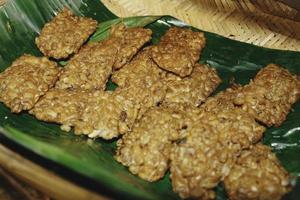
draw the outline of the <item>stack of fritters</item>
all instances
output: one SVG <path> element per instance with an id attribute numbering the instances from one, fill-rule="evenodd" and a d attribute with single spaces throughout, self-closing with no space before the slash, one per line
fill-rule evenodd
<path id="1" fill-rule="evenodd" d="M 163 176 L 166 170 L 170 167 L 173 189 L 183 198 L 190 197 L 204 199 L 215 199 L 213 188 L 227 177 L 231 178 L 231 171 L 237 174 L 240 156 L 246 151 L 251 152 L 262 138 L 265 127 L 259 124 L 254 120 L 258 119 L 264 123 L 268 118 L 259 119 L 252 112 L 241 105 L 241 97 L 248 95 L 247 91 L 248 85 L 244 86 L 235 85 L 213 97 L 205 98 L 216 88 L 217 78 L 209 84 L 205 79 L 205 84 L 210 85 L 211 90 L 208 95 L 201 97 L 206 88 L 201 86 L 201 75 L 195 76 L 200 79 L 194 82 L 198 83 L 199 98 L 182 98 L 186 95 L 181 95 L 189 88 L 184 80 L 193 79 L 193 75 L 185 79 L 167 74 L 165 79 L 166 83 L 177 80 L 180 84 L 176 87 L 177 83 L 167 84 L 166 96 L 162 103 L 155 111 L 157 118 L 150 119 L 148 115 L 155 112 L 149 111 L 134 125 L 132 132 L 124 136 L 118 143 L 117 160 L 129 168 L 131 172 L 149 181 L 154 181 Z M 273 98 L 260 98 L 248 101 L 250 105 L 269 105 L 285 93 L 286 102 L 282 98 L 278 106 L 285 105 L 286 110 L 282 109 L 276 112 L 276 106 L 264 108 L 269 110 L 262 109 L 261 112 L 276 113 L 271 116 L 285 119 L 289 109 L 299 98 L 300 86 L 299 88 L 300 79 L 279 66 L 269 65 L 261 70 L 250 85 L 264 80 L 265 85 L 261 97 L 269 96 Z M 261 196 L 260 192 L 256 192 L 254 199 L 270 199 L 278 194 L 280 199 L 289 189 L 287 172 L 281 167 L 269 165 L 270 169 L 278 172 L 278 176 L 287 182 L 278 185 L 275 181 L 272 191 Z M 175 131 L 167 128 L 171 122 L 158 126 L 156 120 L 166 120 L 166 108 L 170 117 L 173 112 L 181 113 L 182 126 Z M 255 181 L 245 185 L 244 199 L 252 199 L 251 188 L 256 187 L 264 187 L 264 185 L 254 185 Z M 230 187 L 230 194 L 239 192 L 237 187 Z M 264 156 L 262 162 L 270 163 L 275 162 Z M 282 83 L 289 87 L 279 87 L 275 90 L 273 86 Z M 231 179 L 231 185 L 238 184 L 239 179 Z M 197 100 L 206 101 L 197 108 Z M 246 174 L 253 173 L 247 168 L 241 173 Z M 261 79 L 262 74 L 271 78 Z M 264 188 L 258 188 L 256 191 L 264 191 Z M 148 150 L 152 147 L 160 151 Z M 252 86 L 254 91 L 261 90 Z M 271 158 L 276 156 L 270 152 Z M 161 139 L 155 139 L 158 134 Z M 175 133 L 176 137 L 169 137 Z M 260 176 L 257 176 L 254 180 L 258 180 Z M 286 90 L 292 91 L 289 95 Z M 264 177 L 271 176 L 267 173 Z M 275 72 L 276 76 L 272 76 Z"/>
<path id="2" fill-rule="evenodd" d="M 106 139 L 110 139 L 130 130 L 133 123 L 137 117 L 140 106 L 126 97 L 130 96 L 125 92 L 113 92 L 104 91 L 106 87 L 106 83 L 112 73 L 113 68 L 117 69 L 128 63 L 143 45 L 151 39 L 152 30 L 140 28 L 127 28 L 122 24 L 113 27 L 108 39 L 99 42 L 89 43 L 81 47 L 78 53 L 73 56 L 65 67 L 63 68 L 55 87 L 51 93 L 45 95 L 30 113 L 36 115 L 38 119 L 62 124 L 63 130 L 69 130 L 74 126 L 76 134 L 85 134 L 91 137 L 101 137 Z M 48 24 L 50 26 L 60 16 L 58 15 L 54 20 Z M 150 92 L 147 96 L 153 96 Z M 53 94 L 59 94 L 54 97 Z M 39 37 L 44 37 L 44 34 Z M 74 115 L 69 115 L 74 112 Z M 66 19 L 65 23 L 68 23 Z"/>
<path id="3" fill-rule="evenodd" d="M 213 189 L 222 179 L 228 175 L 242 149 L 247 149 L 253 144 L 260 140 L 265 129 L 264 127 L 255 122 L 255 120 L 249 114 L 235 108 L 231 110 L 221 110 L 217 113 L 211 112 L 202 112 L 197 116 L 197 120 L 187 128 L 187 134 L 180 143 L 174 145 L 171 152 L 171 178 L 174 191 L 178 192 L 180 196 L 184 198 L 189 197 L 197 197 L 203 199 L 209 199 L 214 197 Z"/>
<path id="4" fill-rule="evenodd" d="M 14 112 L 28 111 L 40 120 L 61 124 L 61 130 L 70 131 L 73 126 L 75 134 L 83 134 L 93 138 L 100 137 L 108 140 L 123 135 L 117 142 L 116 160 L 129 168 L 131 172 L 148 181 L 158 181 L 169 169 L 173 190 L 183 198 L 215 199 L 214 189 L 222 180 L 231 199 L 279 199 L 290 190 L 289 176 L 270 149 L 260 143 L 266 128 L 257 122 L 261 122 L 267 126 L 279 126 L 285 119 L 292 106 L 300 97 L 300 78 L 277 65 L 271 64 L 260 70 L 254 79 L 246 86 L 235 85 L 209 98 L 221 82 L 216 70 L 208 65 L 196 63 L 205 45 L 205 38 L 203 33 L 184 28 L 171 27 L 157 44 L 143 48 L 151 39 L 152 30 L 142 28 L 128 28 L 122 24 L 112 26 L 109 37 L 102 41 L 84 43 L 96 29 L 97 21 L 73 15 L 68 9 L 64 9 L 51 22 L 47 23 L 36 40 L 37 46 L 45 56 L 57 59 L 69 58 L 67 65 L 61 69 L 52 61 L 45 57 L 40 58 L 28 55 L 20 56 L 10 67 L 0 74 L 0 100 Z M 118 85 L 116 91 L 105 91 L 107 82 L 109 78 Z"/>

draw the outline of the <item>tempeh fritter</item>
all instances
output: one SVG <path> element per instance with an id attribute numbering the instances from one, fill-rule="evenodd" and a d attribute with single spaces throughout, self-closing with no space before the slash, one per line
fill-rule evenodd
<path id="1" fill-rule="evenodd" d="M 138 118 L 140 118 L 147 109 L 153 106 L 155 106 L 162 101 L 165 96 L 166 89 L 161 79 L 165 77 L 166 72 L 157 67 L 157 65 L 153 62 L 149 56 L 149 47 L 141 52 L 128 64 L 118 71 L 112 75 L 112 81 L 116 83 L 119 86 L 116 91 L 124 94 L 129 99 L 135 103 L 136 105 L 140 105 L 141 109 Z"/>
<path id="2" fill-rule="evenodd" d="M 83 134 L 87 135 L 92 138 L 100 137 L 106 139 L 111 139 L 127 132 L 130 131 L 137 116 L 139 107 L 133 104 L 133 102 L 127 99 L 123 96 L 117 92 L 105 91 L 95 91 L 92 95 L 87 101 L 86 105 L 82 111 L 82 114 L 78 120 L 75 125 L 75 134 Z"/>
<path id="3" fill-rule="evenodd" d="M 220 111 L 225 110 L 229 110 L 229 111 L 235 108 L 236 108 L 234 101 L 241 89 L 241 86 L 234 86 L 230 88 L 228 88 L 224 91 L 222 91 L 215 95 L 216 96 L 208 97 L 205 102 L 205 103 L 200 106 L 201 109 L 207 112 L 210 112 L 217 113 Z"/>
<path id="4" fill-rule="evenodd" d="M 270 148 L 262 144 L 257 144 L 248 150 L 244 150 L 237 160 L 236 164 L 234 166 L 229 174 L 225 179 L 224 184 L 228 195 L 231 200 L 280 200 L 290 189 L 289 180 L 289 176 L 285 169 L 281 166 L 279 162 L 274 153 L 272 153 Z"/>
<path id="5" fill-rule="evenodd" d="M 194 65 L 199 59 L 200 54 L 205 45 L 206 41 L 203 32 L 193 32 L 191 29 L 183 28 L 171 27 L 161 39 L 158 45 L 156 45 L 152 48 L 151 55 L 153 59 L 158 65 L 160 67 L 166 70 L 174 73 L 182 77 L 188 76 L 192 73 Z"/>
<path id="6" fill-rule="evenodd" d="M 70 131 L 71 127 L 75 127 L 75 134 L 85 134 L 92 138 L 99 137 L 106 139 L 111 139 L 130 130 L 137 116 L 139 107 L 135 105 L 129 100 L 125 99 L 122 95 L 109 91 L 99 91 L 89 92 L 85 90 L 66 90 L 54 88 L 47 93 L 39 101 L 31 111 L 29 112 L 34 115 L 40 120 L 62 124 L 61 129 L 66 131 Z"/>
<path id="7" fill-rule="evenodd" d="M 226 157 L 228 152 L 229 151 L 224 151 L 222 144 L 218 140 L 218 133 L 209 125 L 202 123 L 191 129 L 188 136 L 179 143 L 174 145 L 171 151 L 171 179 L 174 192 L 178 193 L 181 198 L 185 198 L 192 197 L 200 199 L 214 199 L 215 195 L 213 189 L 217 185 L 221 178 L 222 174 L 220 170 L 225 161 L 227 160 L 221 161 L 220 156 Z"/>
<path id="8" fill-rule="evenodd" d="M 137 82 L 138 86 L 136 85 L 129 86 L 125 88 L 118 88 L 114 91 L 117 92 L 121 95 L 124 96 L 125 99 L 130 100 L 134 104 L 140 107 L 140 108 L 137 119 L 140 119 L 147 110 L 152 107 L 156 106 L 162 102 L 165 96 L 166 92 L 165 86 L 160 82 L 155 83 L 149 86 L 143 84 L 146 84 L 143 82 Z"/>
<path id="9" fill-rule="evenodd" d="M 165 81 L 167 89 L 166 96 L 163 102 L 167 104 L 174 103 L 182 103 L 187 104 L 193 106 L 198 106 L 205 101 L 210 94 L 217 88 L 221 81 L 215 69 L 205 65 L 196 64 L 192 74 L 188 77 L 182 78 L 173 74 L 169 73 Z"/>
<path id="10" fill-rule="evenodd" d="M 64 68 L 58 82 L 56 84 L 56 88 L 63 89 L 70 89 L 99 90 L 104 90 L 106 86 L 106 83 L 112 71 L 112 67 L 115 61 L 116 56 L 119 48 L 118 40 L 114 38 L 109 38 L 106 40 L 87 44 L 74 56 Z"/>
<path id="11" fill-rule="evenodd" d="M 56 89 L 54 88 L 49 91 L 43 96 L 29 113 L 34 115 L 39 120 L 61 124 L 61 129 L 65 131 L 70 131 L 71 129 L 76 123 L 79 119 L 87 103 L 87 99 L 92 98 L 92 94 L 86 91 L 78 90 L 68 90 Z"/>
<path id="12" fill-rule="evenodd" d="M 234 163 L 236 158 L 242 150 L 247 148 L 261 139 L 263 133 L 265 128 L 257 123 L 249 114 L 240 109 L 236 108 L 231 110 L 224 110 L 220 109 L 219 113 L 209 112 L 203 110 L 194 123 L 188 127 L 186 136 L 178 143 L 173 146 L 171 153 L 171 163 L 170 167 L 173 190 L 183 198 L 215 199 L 215 195 L 213 190 L 223 178 L 228 175 Z"/>
<path id="13" fill-rule="evenodd" d="M 259 121 L 269 126 L 273 125 L 278 126 L 285 120 L 287 115 L 291 109 L 292 105 L 299 100 L 300 96 L 300 77 L 292 74 L 287 70 L 277 65 L 273 64 L 269 64 L 269 65 L 259 71 L 254 80 L 247 85 L 243 87 L 241 92 L 238 95 L 234 102 L 238 105 L 241 105 L 244 110 L 250 113 Z"/>
<path id="14" fill-rule="evenodd" d="M 56 59 L 61 59 L 69 57 L 72 53 L 77 53 L 79 49 L 82 45 L 88 38 L 96 29 L 97 25 L 97 21 L 90 18 L 82 17 L 75 16 L 69 9 L 65 8 L 53 18 L 53 19 L 44 26 L 39 37 L 36 38 L 36 44 L 40 50 L 44 55 L 48 57 L 52 57 Z"/>
<path id="15" fill-rule="evenodd" d="M 58 78 L 60 71 L 56 63 L 49 60 L 45 57 L 37 57 L 29 55 L 23 55 L 14 61 L 10 67 L 0 74 L 0 101 L 10 108 L 12 112 L 18 113 L 24 110 L 28 110 L 32 108 L 42 95 L 44 95 L 54 84 Z"/>
<path id="16" fill-rule="evenodd" d="M 123 24 L 119 25 L 117 25 L 112 27 L 111 32 L 111 36 L 113 37 L 117 37 L 119 40 L 120 46 L 121 46 L 116 58 L 116 60 L 114 64 L 114 69 L 118 69 L 122 67 L 130 61 L 137 52 L 141 49 L 144 44 L 151 40 L 151 36 L 152 32 L 150 29 L 140 28 L 128 28 Z"/>
<path id="17" fill-rule="evenodd" d="M 145 114 L 134 126 L 132 132 L 125 135 L 117 142 L 117 152 L 115 158 L 124 165 L 128 167 L 131 172 L 148 181 L 155 181 L 163 177 L 169 166 L 169 158 L 172 145 L 172 141 L 180 139 L 182 133 L 181 132 L 185 125 L 185 120 L 183 120 L 183 113 L 181 112 L 159 107 L 152 107 Z"/>
<path id="18" fill-rule="evenodd" d="M 166 72 L 163 70 L 157 67 L 157 65 L 151 59 L 149 54 L 152 47 L 149 47 L 144 49 L 139 53 L 136 56 L 131 62 L 127 64 L 121 69 L 113 73 L 112 77 L 112 81 L 122 88 L 135 85 L 139 82 L 143 82 L 148 86 L 152 85 L 157 82 L 163 80 L 161 79 L 165 77 Z"/>

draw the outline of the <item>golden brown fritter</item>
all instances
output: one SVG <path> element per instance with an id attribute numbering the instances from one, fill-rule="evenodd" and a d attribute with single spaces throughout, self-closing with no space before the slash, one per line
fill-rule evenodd
<path id="1" fill-rule="evenodd" d="M 221 110 L 231 110 L 235 108 L 236 107 L 234 103 L 234 101 L 238 93 L 240 92 L 241 88 L 240 86 L 234 86 L 230 88 L 228 88 L 224 91 L 219 92 L 219 93 L 214 96 L 207 98 L 206 102 L 200 106 L 201 109 L 207 112 L 212 112 L 217 113 Z"/>
<path id="2" fill-rule="evenodd" d="M 170 170 L 173 190 L 180 195 L 181 198 L 185 198 L 192 197 L 200 199 L 214 199 L 215 195 L 213 189 L 219 182 L 222 176 L 221 169 L 223 165 L 226 170 L 225 165 L 226 160 L 221 161 L 220 157 L 226 157 L 228 152 L 229 151 L 224 151 L 223 146 L 218 140 L 218 133 L 209 125 L 202 123 L 192 128 L 187 137 L 177 144 L 174 145 L 171 151 L 171 166 Z"/>
<path id="3" fill-rule="evenodd" d="M 0 101 L 10 108 L 12 112 L 18 113 L 24 110 L 28 110 L 32 108 L 41 96 L 45 94 L 55 83 L 59 75 L 60 70 L 55 62 L 50 61 L 45 57 L 36 57 L 29 55 L 23 55 L 14 61 L 10 67 L 0 74 Z"/>
<path id="4" fill-rule="evenodd" d="M 244 86 L 242 90 L 238 95 L 234 102 L 238 105 L 241 105 L 244 110 L 252 114 L 255 118 L 268 126 L 272 126 L 273 125 L 278 126 L 285 120 L 287 115 L 291 109 L 292 105 L 297 102 L 300 97 L 300 78 L 296 75 L 291 74 L 289 71 L 274 64 L 271 64 L 260 70 L 254 79 L 250 84 Z"/>
<path id="5" fill-rule="evenodd" d="M 78 121 L 82 113 L 82 112 L 86 105 L 88 98 L 92 98 L 92 94 L 82 90 L 68 90 L 56 89 L 54 88 L 49 91 L 43 96 L 29 113 L 35 115 L 36 118 L 40 120 L 50 122 L 54 122 L 60 124 L 62 124 L 61 129 L 65 131 L 70 131 L 72 126 Z"/>
<path id="6" fill-rule="evenodd" d="M 50 22 L 46 23 L 41 32 L 40 36 L 36 38 L 36 44 L 40 50 L 45 56 L 50 57 L 57 59 L 67 58 L 70 55 L 77 52 L 82 45 L 88 38 L 96 29 L 97 25 L 97 21 L 90 18 L 82 17 L 75 16 L 69 9 L 65 8 L 53 18 Z"/>
<path id="7" fill-rule="evenodd" d="M 114 82 L 119 86 L 116 91 L 122 93 L 129 99 L 135 103 L 136 105 L 140 105 L 141 109 L 139 113 L 139 119 L 147 109 L 153 106 L 155 106 L 162 101 L 165 96 L 166 90 L 162 80 L 166 73 L 157 67 L 155 63 L 151 59 L 149 56 L 149 47 L 141 52 L 128 64 L 118 71 L 112 75 L 112 81 Z"/>
<path id="8" fill-rule="evenodd" d="M 116 62 L 114 64 L 114 69 L 118 69 L 122 67 L 130 61 L 143 45 L 151 40 L 151 36 L 152 32 L 150 29 L 140 28 L 126 28 L 125 24 L 121 24 L 119 25 L 113 26 L 111 30 L 111 37 L 116 37 L 120 40 L 119 41 L 121 47 L 118 53 L 116 58 Z"/>
<path id="9" fill-rule="evenodd" d="M 130 100 L 135 105 L 140 107 L 140 108 L 137 119 L 140 119 L 147 110 L 152 107 L 156 106 L 162 102 L 164 98 L 166 93 L 166 89 L 162 82 L 158 82 L 151 85 L 150 86 L 144 85 L 146 83 L 142 82 L 136 82 L 139 84 L 130 86 L 123 88 L 117 88 L 116 91 L 117 92 L 122 95 L 125 99 Z"/>
<path id="10" fill-rule="evenodd" d="M 162 43 L 175 43 L 179 45 L 180 46 L 186 46 L 190 48 L 190 49 L 197 50 L 199 51 L 205 47 L 206 41 L 204 35 L 204 33 L 200 32 L 195 32 L 190 29 L 186 28 L 171 27 L 162 37 L 160 41 Z"/>
<path id="11" fill-rule="evenodd" d="M 139 107 L 135 105 L 129 100 L 125 98 L 120 94 L 116 92 L 106 91 L 95 91 L 90 98 L 89 98 L 80 118 L 75 125 L 75 134 L 83 134 L 87 135 L 92 138 L 100 137 L 106 139 L 111 139 L 127 132 L 131 130 L 133 124 L 137 116 Z"/>
<path id="12" fill-rule="evenodd" d="M 166 96 L 163 102 L 167 104 L 174 103 L 181 103 L 188 104 L 194 106 L 198 106 L 205 101 L 210 94 L 214 91 L 221 81 L 215 69 L 205 65 L 196 64 L 192 74 L 189 77 L 181 78 L 179 76 L 169 73 L 165 81 L 167 89 Z"/>
<path id="13" fill-rule="evenodd" d="M 145 114 L 134 126 L 132 132 L 125 135 L 117 142 L 117 152 L 115 157 L 117 161 L 128 167 L 131 173 L 135 174 L 148 181 L 155 181 L 163 177 L 169 166 L 169 159 L 172 142 L 180 138 L 182 133 L 181 130 L 185 125 L 183 113 L 165 108 L 157 107 L 152 107 Z"/>
<path id="14" fill-rule="evenodd" d="M 182 77 L 188 76 L 192 73 L 194 65 L 199 59 L 200 54 L 205 45 L 206 41 L 203 32 L 194 32 L 190 29 L 173 27 L 169 29 L 166 33 L 161 39 L 160 43 L 152 48 L 151 55 L 153 59 L 158 65 L 160 67 L 166 70 L 174 73 Z"/>
<path id="15" fill-rule="evenodd" d="M 236 158 L 242 150 L 246 148 L 260 140 L 265 128 L 256 123 L 254 119 L 247 113 L 240 109 L 224 110 L 220 110 L 218 113 L 202 111 L 192 125 L 188 126 L 186 136 L 178 143 L 173 146 L 171 153 L 171 163 L 170 167 L 173 190 L 183 198 L 192 197 L 202 199 L 214 199 L 215 195 L 213 190 L 221 180 L 229 174 L 230 170 L 234 163 Z"/>
<path id="16" fill-rule="evenodd" d="M 96 89 L 100 90 L 104 90 L 106 86 L 106 83 L 112 71 L 112 67 L 114 63 L 119 47 L 118 41 L 114 38 L 109 38 L 109 39 L 99 42 L 90 43 L 84 46 L 69 62 L 64 68 L 59 80 L 56 84 L 56 88 L 63 89 L 77 89 L 92 90 Z"/>
<path id="17" fill-rule="evenodd" d="M 244 150 L 238 159 L 236 163 L 232 169 L 228 177 L 226 177 L 224 182 L 226 190 L 228 195 L 231 200 L 280 200 L 284 194 L 285 194 L 290 190 L 289 181 L 289 175 L 280 164 L 276 157 L 274 153 L 272 153 L 270 148 L 266 146 L 261 144 L 257 144 L 249 150 Z"/>
<path id="18" fill-rule="evenodd" d="M 66 131 L 70 131 L 71 127 L 75 127 L 75 134 L 85 134 L 92 138 L 99 137 L 106 139 L 111 139 L 130 130 L 137 116 L 139 107 L 135 106 L 132 102 L 126 99 L 120 94 L 109 91 L 99 91 L 89 92 L 85 90 L 66 90 L 54 88 L 47 93 L 40 100 L 30 112 L 30 113 L 34 115 L 40 120 L 62 124 L 61 129 Z"/>
<path id="19" fill-rule="evenodd" d="M 131 62 L 127 64 L 121 69 L 113 73 L 112 77 L 112 81 L 118 85 L 120 87 L 125 87 L 132 86 L 137 84 L 137 82 L 143 82 L 146 84 L 145 85 L 149 86 L 157 82 L 163 80 L 161 79 L 165 77 L 166 72 L 159 68 L 157 66 L 151 59 L 149 54 L 152 47 L 149 47 L 144 49 L 139 53 L 136 56 Z"/>

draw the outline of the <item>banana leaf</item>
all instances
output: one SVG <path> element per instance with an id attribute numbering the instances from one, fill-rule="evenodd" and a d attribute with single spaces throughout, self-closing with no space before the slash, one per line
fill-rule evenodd
<path id="1" fill-rule="evenodd" d="M 172 190 L 168 174 L 160 181 L 153 183 L 147 182 L 129 173 L 127 169 L 115 161 L 113 157 L 115 150 L 116 140 L 106 141 L 100 139 L 92 140 L 82 136 L 76 136 L 72 133 L 67 133 L 60 130 L 58 125 L 39 121 L 25 112 L 18 114 L 13 114 L 4 105 L 0 103 L 0 131 L 2 136 L 20 144 L 31 151 L 41 156 L 64 166 L 73 171 L 105 185 L 115 192 L 128 199 L 180 199 Z M 89 42 L 101 40 L 107 37 L 107 32 L 112 24 L 123 22 L 132 27 L 139 26 L 144 26 L 153 30 L 153 43 L 157 43 L 159 39 L 170 26 L 190 27 L 176 18 L 168 16 L 154 17 L 135 17 L 120 19 L 106 8 L 100 1 L 90 0 L 9 0 L 4 7 L 0 7 L 0 72 L 9 66 L 13 60 L 26 52 L 37 56 L 41 55 L 34 43 L 34 38 L 39 34 L 41 27 L 55 15 L 59 10 L 65 6 L 69 7 L 78 15 L 91 17 L 101 22 L 95 34 L 91 37 Z M 268 49 L 228 39 L 212 33 L 204 32 L 207 39 L 207 45 L 201 57 L 200 63 L 207 63 L 216 68 L 223 81 L 217 92 L 225 89 L 233 78 L 237 83 L 246 84 L 257 72 L 261 68 L 269 63 L 275 63 L 284 66 L 294 73 L 300 74 L 300 53 L 296 52 Z M 300 103 L 296 103 L 286 121 L 279 128 L 269 128 L 266 132 L 262 142 L 272 147 L 284 167 L 296 178 L 300 176 Z M 218 200 L 223 200 L 227 198 L 221 185 L 216 188 Z M 287 195 L 286 199 L 300 199 L 300 195 L 295 188 L 291 195 Z M 116 87 L 109 83 L 108 88 L 112 89 Z"/>

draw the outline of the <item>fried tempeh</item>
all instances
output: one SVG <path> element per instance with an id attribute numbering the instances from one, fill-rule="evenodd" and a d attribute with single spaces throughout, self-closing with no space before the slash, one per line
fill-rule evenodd
<path id="1" fill-rule="evenodd" d="M 280 200 L 284 194 L 291 190 L 289 183 L 289 176 L 285 169 L 281 166 L 279 162 L 274 153 L 272 153 L 270 148 L 262 144 L 257 144 L 248 150 L 244 150 L 238 159 L 236 163 L 229 174 L 225 179 L 224 184 L 228 195 L 231 200 L 238 200 L 242 199 L 249 200 Z"/>
<path id="2" fill-rule="evenodd" d="M 68 8 L 64 8 L 60 13 L 44 26 L 39 37 L 36 38 L 36 44 L 40 50 L 44 55 L 48 57 L 52 57 L 56 59 L 60 59 L 69 57 L 72 53 L 77 53 L 79 49 L 82 45 L 88 38 L 96 29 L 97 25 L 97 21 L 90 18 L 82 17 L 75 16 Z"/>
<path id="3" fill-rule="evenodd" d="M 181 103 L 190 105 L 194 106 L 198 106 L 205 101 L 210 94 L 214 91 L 221 81 L 215 69 L 205 65 L 196 64 L 192 74 L 189 77 L 181 78 L 179 76 L 169 73 L 167 76 L 165 81 L 167 89 L 166 96 L 163 102 L 167 104 L 177 103 Z"/>
<path id="4" fill-rule="evenodd" d="M 161 39 L 158 45 L 157 45 L 152 48 L 151 55 L 153 59 L 158 65 L 160 67 L 166 70 L 174 73 L 182 77 L 188 76 L 192 73 L 194 65 L 199 59 L 200 54 L 205 45 L 206 41 L 203 32 L 193 32 L 192 30 L 185 28 L 180 28 L 174 27 L 169 29 L 166 33 Z"/>
<path id="5" fill-rule="evenodd" d="M 56 123 L 61 124 L 61 129 L 66 131 L 70 131 L 71 129 L 79 119 L 87 103 L 88 98 L 92 98 L 91 93 L 81 90 L 69 90 L 56 89 L 52 89 L 43 96 L 29 113 L 35 115 L 36 118 L 43 121 L 52 122 Z"/>
<path id="6" fill-rule="evenodd" d="M 121 47 L 117 55 L 116 60 L 114 64 L 114 69 L 118 69 L 122 67 L 129 62 L 138 51 L 138 50 L 142 48 L 143 45 L 151 40 L 151 36 L 152 32 L 150 29 L 140 28 L 128 28 L 123 24 L 119 25 L 117 25 L 112 27 L 111 32 L 111 37 L 115 37 L 119 38 L 119 42 Z"/>
<path id="7" fill-rule="evenodd" d="M 126 99 L 120 94 L 109 91 L 95 91 L 91 92 L 84 90 L 66 90 L 54 88 L 47 93 L 40 100 L 30 112 L 30 113 L 34 115 L 40 120 L 62 124 L 61 129 L 69 132 L 73 126 L 75 130 L 75 134 L 85 134 L 92 138 L 99 137 L 106 139 L 111 139 L 130 130 L 137 116 L 139 108 L 130 101 Z"/>
<path id="8" fill-rule="evenodd" d="M 172 145 L 172 141 L 179 139 L 181 134 L 180 131 L 185 125 L 185 120 L 183 120 L 183 113 L 178 111 L 159 107 L 152 107 L 145 114 L 134 126 L 132 132 L 125 135 L 117 142 L 117 152 L 115 158 L 124 165 L 128 167 L 131 172 L 148 181 L 155 181 L 163 177 L 169 166 L 169 156 Z"/>
<path id="9" fill-rule="evenodd" d="M 106 139 L 111 139 L 127 132 L 130 131 L 136 118 L 138 113 L 139 107 L 133 104 L 133 102 L 127 99 L 123 96 L 117 92 L 107 91 L 95 91 L 92 95 L 87 101 L 86 105 L 82 112 L 82 114 L 78 120 L 75 125 L 75 134 L 83 134 L 87 135 L 92 138 L 100 137 Z"/>
<path id="10" fill-rule="evenodd" d="M 128 64 L 118 71 L 112 75 L 112 81 L 116 83 L 119 86 L 116 91 L 124 94 L 129 99 L 141 107 L 138 118 L 140 118 L 147 109 L 153 106 L 155 106 L 162 101 L 165 95 L 165 87 L 162 81 L 166 73 L 162 70 L 153 62 L 149 56 L 149 47 L 141 52 Z"/>
<path id="11" fill-rule="evenodd" d="M 186 136 L 181 141 L 174 145 L 171 151 L 171 163 L 170 167 L 173 190 L 183 198 L 215 199 L 215 195 L 213 190 L 223 178 L 227 176 L 234 163 L 236 158 L 242 150 L 247 148 L 261 139 L 263 133 L 265 128 L 257 123 L 249 114 L 238 108 L 227 110 L 220 109 L 218 113 L 212 112 L 202 111 L 195 122 L 188 126 Z"/>
<path id="12" fill-rule="evenodd" d="M 132 102 L 136 105 L 140 107 L 138 114 L 137 119 L 140 119 L 147 110 L 152 107 L 156 106 L 162 102 L 165 96 L 166 92 L 165 86 L 160 82 L 158 82 L 149 86 L 143 85 L 141 84 L 145 84 L 142 82 L 136 82 L 140 85 L 127 86 L 129 87 L 123 88 L 118 88 L 114 91 L 121 95 L 126 99 Z"/>
<path id="13" fill-rule="evenodd" d="M 300 96 L 300 77 L 292 74 L 287 70 L 277 65 L 273 64 L 269 64 L 269 65 L 259 71 L 255 78 L 248 85 L 244 86 L 242 90 L 238 95 L 234 102 L 238 105 L 241 105 L 244 110 L 250 113 L 259 121 L 269 126 L 273 125 L 278 126 L 285 120 L 287 115 L 291 109 L 292 105 L 299 100 Z"/>
<path id="14" fill-rule="evenodd" d="M 208 112 L 218 113 L 219 111 L 226 110 L 231 110 L 235 108 L 236 108 L 234 101 L 240 91 L 242 87 L 237 85 L 235 85 L 225 90 L 218 93 L 214 96 L 210 97 L 207 98 L 204 104 L 201 105 L 200 108 L 205 111 Z"/>
<path id="15" fill-rule="evenodd" d="M 123 88 L 126 87 L 136 85 L 137 82 L 145 82 L 146 85 L 151 85 L 157 82 L 163 80 L 161 79 L 165 77 L 166 72 L 163 70 L 157 67 L 157 65 L 151 60 L 150 55 L 150 51 L 152 47 L 149 47 L 144 49 L 139 53 L 136 56 L 131 62 L 126 65 L 121 69 L 113 73 L 112 77 L 111 77 L 113 82 L 117 84 L 118 86 Z"/>
<path id="16" fill-rule="evenodd" d="M 84 46 L 69 62 L 64 68 L 59 80 L 56 84 L 56 88 L 63 89 L 77 89 L 92 90 L 96 89 L 100 90 L 104 90 L 106 86 L 106 83 L 112 71 L 112 67 L 115 61 L 116 56 L 119 48 L 118 40 L 114 38 L 107 38 L 109 39 L 99 42 L 90 43 Z"/>
<path id="17" fill-rule="evenodd" d="M 32 108 L 42 95 L 44 95 L 54 84 L 58 78 L 60 70 L 55 62 L 50 61 L 45 57 L 36 57 L 29 55 L 23 55 L 14 61 L 10 67 L 0 74 L 0 101 L 10 108 L 12 112 L 18 113 L 24 110 L 28 110 Z"/>

